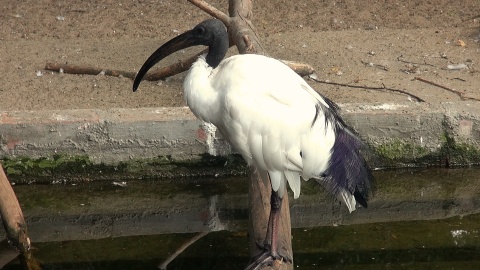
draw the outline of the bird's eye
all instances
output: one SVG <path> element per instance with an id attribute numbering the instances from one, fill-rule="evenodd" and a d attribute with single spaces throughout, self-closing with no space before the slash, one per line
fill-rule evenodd
<path id="1" fill-rule="evenodd" d="M 204 34 L 206 30 L 205 29 L 204 27 L 200 26 L 195 29 L 196 34 L 200 34 L 200 35 Z"/>

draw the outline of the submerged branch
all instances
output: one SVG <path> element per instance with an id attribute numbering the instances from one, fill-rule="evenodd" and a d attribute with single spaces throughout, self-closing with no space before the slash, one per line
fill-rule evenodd
<path id="1" fill-rule="evenodd" d="M 196 235 L 184 243 L 171 255 L 163 262 L 159 265 L 158 264 L 158 268 L 162 270 L 166 270 L 168 265 L 187 248 L 194 243 L 208 234 L 210 232 L 201 232 Z"/>

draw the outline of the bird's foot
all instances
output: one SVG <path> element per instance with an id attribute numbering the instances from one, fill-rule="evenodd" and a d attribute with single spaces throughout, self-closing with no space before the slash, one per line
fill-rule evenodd
<path id="1" fill-rule="evenodd" d="M 293 262 L 291 258 L 287 255 L 282 255 L 272 250 L 270 246 L 266 245 L 261 252 L 254 257 L 252 259 L 250 263 L 245 269 L 246 270 L 256 270 L 260 269 L 264 266 L 273 266 L 274 264 L 291 263 Z"/>

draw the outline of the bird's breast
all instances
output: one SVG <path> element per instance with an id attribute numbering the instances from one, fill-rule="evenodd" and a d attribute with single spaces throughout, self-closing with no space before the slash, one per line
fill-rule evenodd
<path id="1" fill-rule="evenodd" d="M 193 113 L 199 118 L 204 121 L 212 123 L 217 122 L 219 114 L 219 108 L 221 105 L 219 98 L 219 89 L 212 88 L 212 81 L 216 78 L 211 76 L 213 70 L 205 61 L 204 57 L 199 57 L 199 59 L 192 65 L 184 81 L 183 88 L 184 86 L 184 97 L 187 104 Z"/>

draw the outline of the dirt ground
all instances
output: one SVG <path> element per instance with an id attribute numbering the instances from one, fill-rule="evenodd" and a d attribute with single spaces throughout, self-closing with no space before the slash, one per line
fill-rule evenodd
<path id="1" fill-rule="evenodd" d="M 254 1 L 254 23 L 263 44 L 272 57 L 308 63 L 315 68 L 319 79 L 360 86 L 389 87 L 404 90 L 431 102 L 460 100 L 459 96 L 444 89 L 413 79 L 418 77 L 464 92 L 466 97 L 480 98 L 480 2 L 476 0 L 452 1 L 448 0 L 424 1 L 357 1 L 353 0 L 337 1 L 328 0 L 270 1 Z M 60 74 L 44 70 L 45 62 L 65 63 L 131 71 L 137 71 L 149 55 L 164 42 L 195 25 L 209 16 L 186 1 L 118 0 L 91 1 L 47 0 L 27 0 L 23 1 L 5 0 L 0 7 L 0 73 L 0 111 L 68 109 L 93 109 L 141 107 L 184 106 L 181 85 L 184 73 L 161 82 L 143 82 L 138 93 L 131 93 L 131 79 L 102 76 Z M 385 92 L 332 86 L 309 81 L 312 86 L 338 103 L 378 102 L 409 102 L 408 96 Z M 195 48 L 169 57 L 159 65 L 168 65 L 201 49 Z M 226 12 L 228 2 L 216 0 L 209 3 Z M 466 66 L 457 70 L 450 67 Z"/>

